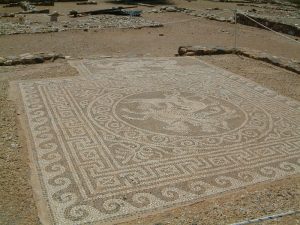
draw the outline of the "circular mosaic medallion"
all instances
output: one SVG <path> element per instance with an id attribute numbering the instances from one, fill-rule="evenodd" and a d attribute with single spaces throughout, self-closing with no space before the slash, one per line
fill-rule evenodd
<path id="1" fill-rule="evenodd" d="M 174 92 L 163 92 L 149 92 L 131 95 L 124 98 L 116 105 L 115 113 L 121 120 L 134 127 L 156 133 L 168 135 L 207 136 L 205 135 L 219 134 L 229 132 L 240 127 L 245 121 L 247 117 L 238 107 L 229 102 L 213 97 L 202 97 L 190 93 Z"/>
<path id="2" fill-rule="evenodd" d="M 219 145 L 225 141 L 226 144 L 252 140 L 256 139 L 268 131 L 270 127 L 270 117 L 265 111 L 240 99 L 236 100 L 224 99 L 217 96 L 173 90 L 171 91 L 145 91 L 130 89 L 126 91 L 113 92 L 99 98 L 92 102 L 89 108 L 91 118 L 97 125 L 115 135 L 136 141 L 169 146 L 188 146 L 213 145 Z"/>

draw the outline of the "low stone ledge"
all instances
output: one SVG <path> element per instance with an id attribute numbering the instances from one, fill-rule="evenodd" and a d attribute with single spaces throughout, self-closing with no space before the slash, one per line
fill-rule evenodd
<path id="1" fill-rule="evenodd" d="M 237 13 L 237 23 L 239 23 L 245 25 L 252 26 L 265 29 L 262 26 L 247 18 L 247 16 L 269 28 L 275 31 L 291 35 L 295 36 L 300 37 L 300 27 L 295 25 L 286 24 L 281 22 L 275 21 L 270 20 L 269 18 L 265 18 L 252 15 L 248 14 L 246 16 L 240 13 Z"/>
<path id="2" fill-rule="evenodd" d="M 280 18 L 274 18 L 274 16 L 263 16 L 258 14 L 256 9 L 252 9 L 242 13 L 241 12 L 237 13 L 237 23 L 245 25 L 257 27 L 262 29 L 266 29 L 252 20 L 254 20 L 278 32 L 284 33 L 298 37 L 300 37 L 300 26 L 297 24 L 291 24 L 285 21 Z M 220 22 L 235 23 L 235 19 L 233 13 L 225 9 L 221 9 L 217 7 L 215 8 L 209 8 L 198 10 L 187 8 L 181 8 L 174 6 L 161 6 L 163 7 L 151 9 L 147 12 L 152 13 L 160 13 L 171 12 L 184 13 L 191 16 L 205 18 L 209 20 L 212 20 Z M 289 9 L 271 6 L 248 5 L 252 7 L 257 7 L 269 9 L 274 9 L 289 12 L 296 12 L 298 8 Z M 287 17 L 292 19 L 292 16 Z M 299 16 L 297 13 L 295 17 Z M 251 19 L 247 18 L 250 17 Z"/>
<path id="3" fill-rule="evenodd" d="M 7 66 L 20 65 L 44 63 L 46 61 L 53 61 L 60 58 L 63 59 L 66 57 L 61 54 L 53 53 L 42 53 L 34 54 L 26 53 L 18 56 L 12 56 L 4 57 L 0 57 L 0 66 Z"/>
<path id="4" fill-rule="evenodd" d="M 207 46 L 180 46 L 178 50 L 178 54 L 181 56 L 187 56 L 206 55 L 210 55 L 227 54 L 232 54 L 234 49 L 225 47 Z"/>
<path id="5" fill-rule="evenodd" d="M 263 52 L 252 50 L 245 48 L 236 48 L 238 49 L 228 47 L 208 46 L 181 46 L 178 50 L 178 55 L 181 56 L 196 56 L 209 55 L 232 54 L 236 54 L 244 56 L 250 58 L 266 62 L 285 69 L 296 73 L 300 74 L 300 61 L 292 60 L 286 58 L 274 56 Z"/>

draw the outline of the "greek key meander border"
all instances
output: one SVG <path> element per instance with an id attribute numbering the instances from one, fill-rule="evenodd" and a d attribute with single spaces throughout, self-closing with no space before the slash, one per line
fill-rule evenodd
<path id="1" fill-rule="evenodd" d="M 67 90 L 64 94 L 64 96 L 65 96 L 69 95 L 67 93 Z M 75 98 L 74 100 L 74 104 L 77 104 L 75 102 Z M 84 119 L 87 121 L 88 121 L 88 119 Z M 79 110 L 80 110 L 79 106 L 78 109 Z M 134 167 L 136 166 L 131 166 Z M 266 143 L 265 145 L 267 145 Z M 70 96 L 70 93 L 69 94 Z M 82 114 L 83 114 L 83 113 L 82 112 Z"/>
<path id="2" fill-rule="evenodd" d="M 112 168 L 112 172 L 106 171 L 102 174 L 104 175 L 105 173 L 106 175 L 118 173 L 118 171 L 121 172 L 119 171 L 125 172 L 125 170 L 131 171 L 133 169 L 137 167 L 142 165 L 144 166 L 143 168 L 145 171 L 150 172 L 150 166 L 147 171 L 146 167 L 147 166 L 142 163 L 137 165 L 135 164 L 129 167 L 131 168 L 128 168 L 127 166 L 126 170 L 123 166 L 123 168 Z M 275 162 L 279 160 L 275 158 L 277 158 L 281 156 L 277 156 L 274 158 L 275 157 L 270 157 L 269 162 Z M 240 170 L 242 169 L 241 165 L 238 165 L 239 161 L 237 159 L 235 166 L 238 166 L 238 169 L 235 169 L 236 170 Z M 93 197 L 87 197 L 87 194 L 84 194 L 86 200 L 91 199 L 95 198 Z M 265 164 L 267 162 L 261 162 L 259 163 L 257 162 L 256 166 Z M 221 170 L 228 167 L 227 165 L 222 168 L 212 169 L 215 170 Z M 102 140 L 98 140 L 99 141 L 98 144 L 105 145 Z M 171 184 L 170 181 L 161 181 L 162 183 Z M 174 160 L 179 160 L 183 158 L 179 156 Z M 75 99 L 73 99 L 73 103 L 69 103 L 73 105 L 77 103 L 75 103 Z M 189 177 L 192 174 L 185 174 L 185 176 Z M 96 133 L 95 135 L 93 139 L 97 140 Z M 77 106 L 77 110 L 81 111 L 79 107 L 80 106 Z M 84 118 L 85 117 L 83 112 L 81 112 L 81 114 Z M 158 163 L 164 165 L 165 165 L 165 162 L 161 162 L 163 163 Z M 151 183 L 155 181 L 149 181 L 146 183 Z M 89 121 L 87 120 L 89 119 L 85 118 L 85 122 Z M 62 143 L 61 141 L 60 145 L 64 145 L 63 141 Z M 263 145 L 270 145 L 270 143 L 267 143 Z M 188 157 L 191 159 L 192 159 L 193 155 Z M 288 158 L 287 156 L 282 155 L 281 157 L 285 157 Z M 139 191 L 142 191 L 143 189 L 144 188 L 140 188 Z M 254 166 L 249 165 L 248 167 L 250 168 Z M 193 174 L 196 179 L 197 175 L 195 174 Z M 69 95 L 66 93 L 67 91 L 65 92 L 65 96 Z M 61 130 L 63 129 L 61 126 L 59 130 Z M 168 178 L 168 180 L 172 180 L 172 178 Z M 185 181 L 181 179 L 180 182 L 181 182 Z M 294 157 L 291 155 L 289 155 L 289 157 Z M 77 173 L 77 171 L 72 171 L 75 173 Z M 292 138 L 290 138 L 290 141 L 292 141 Z M 237 151 L 241 151 L 239 148 Z M 227 170 L 225 170 L 228 172 L 231 170 Z M 187 177 L 185 180 L 189 180 Z M 130 191 L 133 191 L 133 189 L 130 189 Z M 67 146 L 64 148 L 68 149 Z M 256 147 L 255 148 L 255 149 L 259 147 L 260 146 Z M 147 162 L 147 164 L 151 164 L 148 162 Z M 72 101 L 70 98 L 69 101 Z M 90 135 L 93 135 L 92 132 Z M 247 150 L 250 151 L 251 151 L 251 149 Z M 194 155 L 197 155 L 196 152 Z M 68 162 L 71 163 L 72 163 L 72 161 Z M 100 137 L 97 139 L 101 139 Z M 106 157 L 110 157 L 108 156 L 106 155 Z M 175 182 L 179 182 L 178 180 Z M 232 171 L 234 171 L 234 170 L 233 168 Z M 85 189 L 84 187 L 81 188 Z M 119 190 L 122 191 L 123 189 Z M 68 97 L 71 98 L 71 96 Z M 46 101 L 47 100 L 43 101 L 46 102 Z M 67 151 L 70 152 L 70 150 Z M 110 152 L 106 153 L 109 154 L 109 153 Z M 172 164 L 170 163 L 169 163 L 170 165 Z M 158 164 L 155 165 L 158 166 Z M 75 166 L 76 165 L 72 166 L 75 167 Z M 230 166 L 233 167 L 233 166 L 234 165 Z"/>
<path id="3" fill-rule="evenodd" d="M 276 159 L 272 158 L 273 160 L 270 159 L 270 163 L 272 160 L 272 162 L 277 161 Z M 132 165 L 130 169 L 129 170 L 133 168 L 136 168 L 136 165 Z M 176 160 L 183 159 L 180 156 L 175 159 Z M 258 163 L 257 161 L 257 165 L 261 164 L 265 164 L 265 162 L 262 162 Z M 110 172 L 109 171 L 105 171 L 105 174 L 110 174 Z M 49 100 L 44 99 L 43 103 L 44 102 L 48 102 Z M 270 143 L 265 143 L 262 145 L 270 145 Z M 51 110 L 49 108 L 49 106 L 47 106 L 49 113 Z M 255 146 L 254 149 L 260 148 L 259 147 L 259 146 Z M 245 152 L 252 152 L 251 151 L 251 149 L 250 149 Z M 61 127 L 57 129 L 60 130 L 64 129 Z M 62 143 L 61 141 L 60 145 L 64 145 L 63 141 Z M 220 170 L 223 168 L 218 168 L 215 170 Z M 115 174 L 118 170 L 113 170 Z M 194 156 L 192 155 L 188 157 L 192 158 Z M 242 168 L 239 164 L 239 170 Z M 45 93 L 42 95 L 47 95 L 46 92 L 44 91 Z M 77 110 L 80 110 L 78 106 L 77 105 Z M 63 95 L 67 96 L 68 94 L 66 93 Z M 293 138 L 288 138 L 292 141 Z M 69 163 L 73 162 L 70 159 Z M 42 90 L 40 87 L 40 94 Z M 194 155 L 200 155 L 196 153 L 195 153 Z M 75 170 L 72 172 L 77 173 Z M 166 163 L 160 163 L 164 165 Z M 250 165 L 249 165 L 249 167 L 254 167 Z M 71 105 L 75 104 L 77 103 L 71 103 L 73 104 Z M 236 150 L 239 151 L 240 151 L 240 149 Z M 238 164 L 235 164 L 236 167 Z M 189 176 L 189 174 L 185 175 L 188 176 Z M 86 121 L 89 119 L 85 119 Z M 84 115 L 83 113 L 80 114 Z M 68 149 L 67 147 L 64 148 Z M 84 189 L 86 188 L 81 187 Z M 49 95 L 48 98 L 50 98 Z M 67 151 L 70 152 L 70 150 Z M 248 154 L 252 155 L 250 153 Z M 236 162 L 239 163 L 239 161 Z M 75 166 L 76 165 L 72 166 L 75 167 Z M 86 196 L 85 193 L 84 196 Z M 224 168 L 226 167 L 225 165 Z M 228 169 L 227 171 L 229 172 Z M 172 178 L 167 178 L 170 179 Z M 75 102 L 75 98 L 74 101 Z M 236 148 L 238 148 L 237 146 Z M 144 169 L 146 169 L 145 167 Z M 119 170 L 121 170 L 120 168 Z M 193 175 L 195 175 L 194 173 Z M 70 102 L 70 99 L 69 100 Z M 57 115 L 56 116 L 57 118 Z M 223 154 L 224 156 L 224 153 Z"/>
<path id="4" fill-rule="evenodd" d="M 180 205 L 185 204 L 179 200 L 177 201 L 179 202 L 173 203 L 173 204 L 178 205 Z M 247 185 L 249 184 L 245 183 L 244 184 L 240 184 L 240 186 L 236 187 L 234 188 L 236 188 Z M 280 175 L 276 174 L 277 177 L 272 179 L 276 179 L 281 177 Z M 225 190 L 219 190 L 214 193 L 218 193 L 223 191 Z M 199 200 L 201 198 L 199 195 L 198 197 L 195 201 Z M 162 206 L 165 207 L 170 207 L 170 205 L 164 205 L 166 206 Z M 187 200 L 187 202 L 191 202 L 193 200 Z M 119 215 L 119 217 L 123 217 L 125 215 Z M 158 210 L 158 208 L 154 209 L 153 209 L 154 211 Z M 148 211 L 152 211 L 148 209 L 147 209 L 144 210 Z M 263 179 L 260 181 L 256 181 L 259 182 L 264 181 Z M 22 93 L 23 95 L 23 99 L 24 97 L 24 93 Z M 268 180 L 268 178 L 265 178 L 265 180 Z M 28 109 L 26 106 L 26 110 L 29 110 Z M 27 115 L 29 115 L 28 111 L 27 112 Z M 98 220 L 100 219 L 95 219 L 95 221 Z M 39 162 L 35 162 L 36 164 Z M 38 137 L 33 137 L 36 138 Z M 41 180 L 41 175 L 40 178 Z M 104 221 L 106 220 L 101 220 Z M 86 222 L 81 222 L 84 223 Z M 37 145 L 36 147 L 38 147 Z M 291 174 L 293 174 L 292 172 Z M 213 194 L 212 192 L 211 194 Z M 171 204 L 172 204 L 172 203 L 169 203 Z M 109 218 L 108 220 L 110 220 Z M 29 119 L 30 121 L 30 118 Z M 47 191 L 47 188 L 46 189 Z M 50 207 L 51 209 L 51 206 Z"/>

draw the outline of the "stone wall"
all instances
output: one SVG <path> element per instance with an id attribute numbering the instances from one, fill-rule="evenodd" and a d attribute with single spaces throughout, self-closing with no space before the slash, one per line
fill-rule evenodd
<path id="1" fill-rule="evenodd" d="M 43 2 L 54 2 L 54 0 L 0 0 L 0 4 L 5 4 L 14 3 L 18 3 L 23 1 L 27 1 L 32 3 Z M 85 0 L 81 0 L 83 1 Z"/>
<path id="2" fill-rule="evenodd" d="M 181 56 L 195 56 L 208 55 L 231 54 L 236 54 L 262 61 L 269 63 L 288 70 L 296 73 L 300 74 L 300 61 L 292 60 L 286 58 L 274 56 L 266 53 L 254 50 L 252 50 L 245 48 L 236 48 L 238 49 L 228 47 L 208 46 L 181 46 L 178 50 L 178 55 Z"/>
<path id="3" fill-rule="evenodd" d="M 23 64 L 23 65 L 28 64 L 34 64 L 43 63 L 47 61 L 53 61 L 60 58 L 61 59 L 65 59 L 65 56 L 61 55 L 63 54 L 51 53 L 40 53 L 34 54 L 26 53 L 18 56 L 0 57 L 0 66 L 11 66 Z"/>
<path id="4" fill-rule="evenodd" d="M 4 4 L 15 3 L 21 2 L 23 0 L 0 0 L 0 4 Z"/>
<path id="5" fill-rule="evenodd" d="M 272 21 L 266 18 L 258 17 L 251 15 L 246 15 L 249 17 L 270 28 L 278 32 L 285 33 L 291 35 L 300 37 L 300 28 L 295 26 L 281 23 L 280 22 Z M 237 14 L 237 22 L 241 24 L 252 26 L 256 27 L 263 28 L 263 27 L 259 25 L 245 16 L 245 15 L 238 13 Z"/>

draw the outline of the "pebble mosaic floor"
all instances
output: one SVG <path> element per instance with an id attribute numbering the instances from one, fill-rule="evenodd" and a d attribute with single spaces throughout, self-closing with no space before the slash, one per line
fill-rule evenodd
<path id="1" fill-rule="evenodd" d="M 261 182 L 274 180 L 298 173 L 300 169 L 300 103 L 280 95 L 237 75 L 207 64 L 197 59 L 186 57 L 184 58 L 147 58 L 84 60 L 69 62 L 80 71 L 80 77 L 25 81 L 20 81 L 16 86 L 20 95 L 20 107 L 33 170 L 33 186 L 36 192 L 42 222 L 61 225 L 86 224 L 106 224 L 126 220 L 130 218 L 196 202 L 208 196 Z"/>

